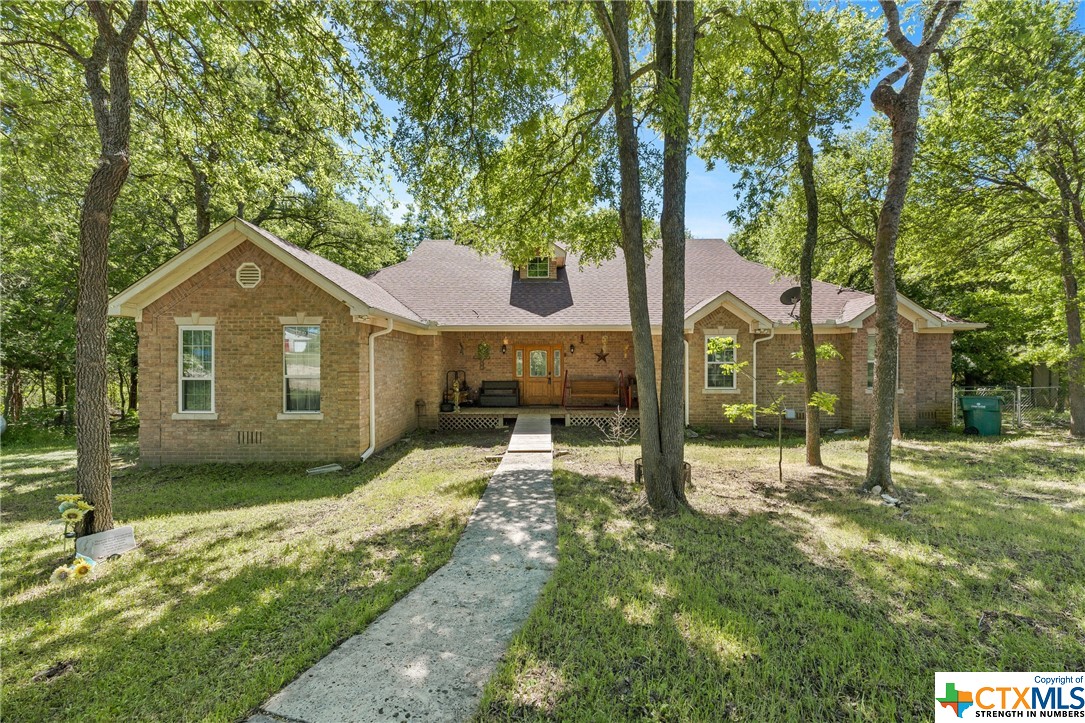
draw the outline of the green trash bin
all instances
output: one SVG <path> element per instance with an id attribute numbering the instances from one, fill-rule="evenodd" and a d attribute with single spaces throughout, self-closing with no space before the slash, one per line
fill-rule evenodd
<path id="1" fill-rule="evenodd" d="M 983 436 L 996 436 L 1000 434 L 1001 428 L 1001 415 L 1002 401 L 1000 397 L 982 396 L 961 396 L 961 406 L 964 416 L 965 434 L 973 434 Z"/>

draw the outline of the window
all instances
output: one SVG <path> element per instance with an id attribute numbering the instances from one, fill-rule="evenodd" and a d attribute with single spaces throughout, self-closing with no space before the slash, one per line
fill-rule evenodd
<path id="1" fill-rule="evenodd" d="M 518 349 L 515 353 L 516 360 L 515 363 L 515 377 L 522 377 L 524 369 L 524 353 L 522 349 Z"/>
<path id="2" fill-rule="evenodd" d="M 207 326 L 179 328 L 179 412 L 214 412 L 214 328 Z"/>
<path id="3" fill-rule="evenodd" d="M 547 351 L 544 349 L 539 349 L 529 351 L 528 373 L 530 377 L 547 377 Z"/>
<path id="4" fill-rule="evenodd" d="M 720 336 L 706 336 L 705 343 L 706 375 L 705 388 L 710 389 L 736 389 L 736 375 L 733 366 L 736 362 L 736 343 L 733 335 L 722 335 Z"/>
<path id="5" fill-rule="evenodd" d="M 561 377 L 561 352 L 558 348 L 553 351 L 553 364 L 552 368 L 554 377 Z"/>
<path id="6" fill-rule="evenodd" d="M 284 411 L 290 413 L 320 413 L 320 327 L 313 325 L 284 325 Z"/>
<path id="7" fill-rule="evenodd" d="M 876 333 L 869 333 L 867 339 L 867 390 L 869 391 L 873 389 L 876 348 Z M 899 343 L 900 341 L 898 332 L 897 345 L 897 385 L 899 390 L 900 385 L 899 378 L 899 368 L 900 354 Z"/>
<path id="8" fill-rule="evenodd" d="M 527 265 L 527 278 L 549 278 L 550 274 L 550 262 L 548 258 L 537 257 L 530 260 Z"/>

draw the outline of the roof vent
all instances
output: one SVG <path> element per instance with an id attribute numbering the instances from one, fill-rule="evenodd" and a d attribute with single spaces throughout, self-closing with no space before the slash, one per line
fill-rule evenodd
<path id="1" fill-rule="evenodd" d="M 262 281 L 262 271 L 255 263 L 245 263 L 238 267 L 236 274 L 236 278 L 237 282 L 242 288 L 251 289 L 257 286 Z"/>

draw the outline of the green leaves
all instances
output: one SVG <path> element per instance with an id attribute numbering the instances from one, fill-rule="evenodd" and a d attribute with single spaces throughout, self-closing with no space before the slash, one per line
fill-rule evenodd
<path id="1" fill-rule="evenodd" d="M 837 3 L 818 4 L 769 2 L 746 0 L 724 13 L 725 29 L 702 44 L 702 62 L 706 67 L 695 115 L 696 138 L 701 142 L 694 150 L 710 165 L 720 160 L 741 171 L 739 188 L 743 194 L 740 215 L 755 215 L 779 193 L 794 161 L 794 144 L 800 137 L 811 136 L 821 145 L 831 144 L 842 126 L 846 126 L 863 100 L 863 91 L 884 61 L 886 51 L 877 21 L 857 6 Z"/>
<path id="2" fill-rule="evenodd" d="M 722 408 L 725 416 L 729 422 L 733 423 L 741 419 L 753 419 L 754 415 L 757 410 L 757 406 L 753 404 L 723 404 Z"/>
<path id="3" fill-rule="evenodd" d="M 388 217 L 369 201 L 381 186 L 387 130 L 367 76 L 356 68 L 357 49 L 364 44 L 348 23 L 354 9 L 333 1 L 289 4 L 181 1 L 154 5 L 129 57 L 132 97 L 131 174 L 114 210 L 111 240 L 110 290 L 122 289 L 231 216 L 239 213 L 352 269 L 365 273 L 403 258 L 403 248 Z M 2 310 L 9 323 L 3 362 L 49 369 L 70 367 L 79 202 L 97 158 L 97 136 L 85 94 L 81 63 L 73 56 L 89 54 L 95 30 L 82 8 L 54 3 L 12 2 L 0 8 L 5 41 L 0 48 L 0 82 L 5 88 L 0 146 L 5 162 L 5 191 L 0 197 L 0 219 L 6 232 Z M 115 334 L 110 353 L 125 361 L 135 348 L 131 322 L 112 324 Z"/>
<path id="4" fill-rule="evenodd" d="M 835 409 L 835 405 L 838 400 L 838 396 L 831 393 L 820 391 L 812 393 L 808 406 L 816 408 L 828 414 L 833 414 Z"/>

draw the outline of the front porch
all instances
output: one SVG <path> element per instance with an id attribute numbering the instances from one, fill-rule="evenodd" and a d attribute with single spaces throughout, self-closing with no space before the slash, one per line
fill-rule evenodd
<path id="1" fill-rule="evenodd" d="M 595 424 L 595 419 L 610 417 L 615 414 L 616 409 L 606 408 L 582 408 L 551 405 L 546 406 L 494 407 L 462 407 L 459 412 L 439 412 L 438 417 L 438 428 L 442 430 L 464 430 L 501 428 L 506 426 L 506 420 L 515 420 L 520 414 L 549 415 L 552 424 L 555 420 L 560 420 L 567 426 L 587 426 Z M 625 409 L 627 420 L 639 422 L 639 408 Z"/>

